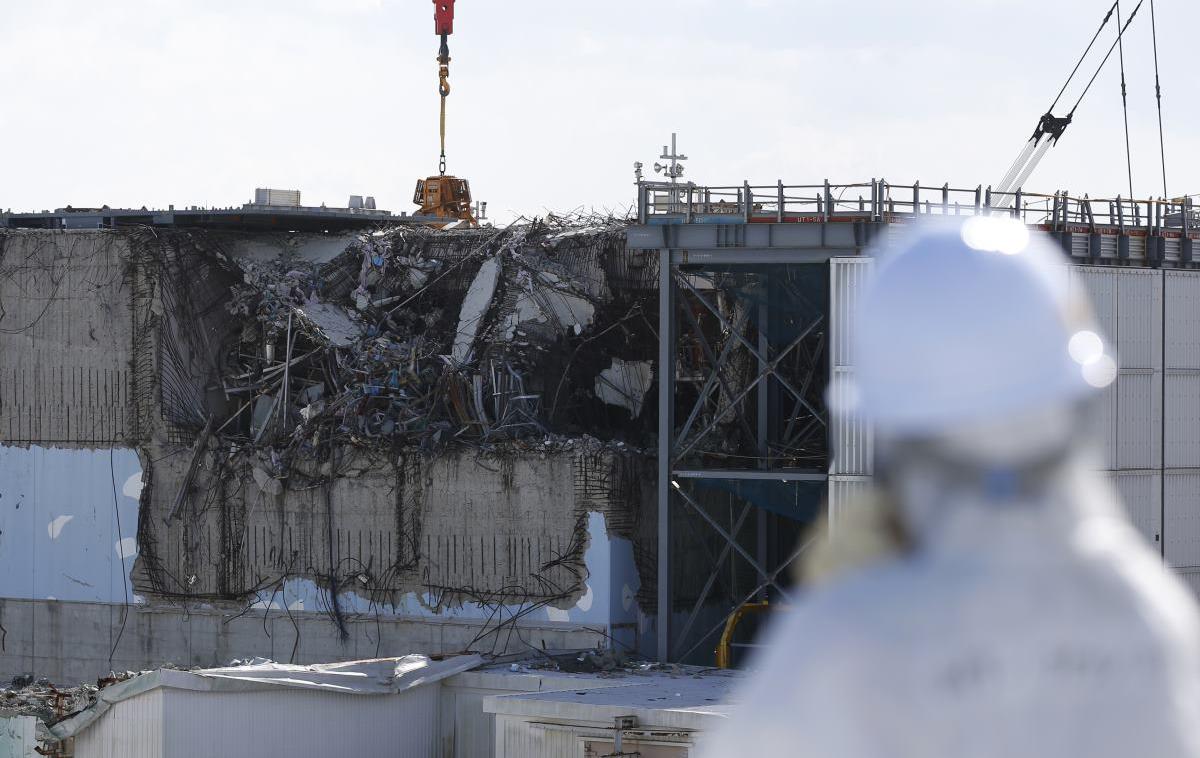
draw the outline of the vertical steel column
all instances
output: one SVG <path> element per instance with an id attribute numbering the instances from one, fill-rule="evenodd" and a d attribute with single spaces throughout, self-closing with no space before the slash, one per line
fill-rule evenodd
<path id="1" fill-rule="evenodd" d="M 760 279 L 759 290 L 761 299 L 758 308 L 757 340 L 758 352 L 758 373 L 762 376 L 757 385 L 756 437 L 760 459 L 758 467 L 762 469 L 770 469 L 769 454 L 769 411 L 771 367 L 769 361 L 769 336 L 770 286 L 767 274 L 763 273 Z M 762 508 L 756 508 L 756 558 L 761 566 L 767 566 L 767 512 Z M 767 590 L 765 586 L 759 594 L 759 600 L 767 600 Z"/>
<path id="2" fill-rule="evenodd" d="M 674 413 L 675 353 L 676 349 L 674 308 L 675 302 L 670 249 L 664 248 L 659 251 L 659 304 L 658 467 L 657 491 L 658 497 L 657 611 L 656 628 L 659 661 L 670 661 L 670 617 L 673 605 L 670 583 L 670 528 L 671 476 L 673 447 Z"/>

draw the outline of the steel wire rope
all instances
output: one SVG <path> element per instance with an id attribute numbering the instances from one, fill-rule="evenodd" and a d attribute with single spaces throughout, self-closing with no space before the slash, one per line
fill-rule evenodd
<path id="1" fill-rule="evenodd" d="M 1088 54 L 1104 28 L 1107 24 L 1115 10 L 1118 10 L 1118 25 L 1120 25 L 1118 5 L 1119 7 L 1119 0 L 1115 0 L 1113 6 L 1111 6 L 1091 40 L 1064 83 L 1058 94 L 1046 112 L 1052 111 L 1059 101 L 1084 60 Z"/>
<path id="2" fill-rule="evenodd" d="M 1166 177 L 1165 156 L 1165 151 L 1161 102 L 1161 91 L 1157 50 L 1156 18 L 1154 0 L 1150 0 L 1153 52 L 1155 72 L 1155 87 L 1158 115 L 1158 125 L 1160 144 L 1160 157 L 1162 169 L 1163 189 L 1164 198 L 1168 197 Z"/>
<path id="3" fill-rule="evenodd" d="M 1071 118 L 1097 78 L 1107 61 L 1118 44 L 1122 41 L 1123 35 L 1136 16 L 1138 11 L 1141 7 L 1145 0 L 1140 0 L 1125 22 L 1124 26 L 1119 29 L 1117 38 L 1112 44 L 1094 73 L 1072 107 L 1068 114 L 1067 118 Z"/>
<path id="4" fill-rule="evenodd" d="M 1120 84 L 1124 124 L 1124 132 L 1129 194 L 1130 198 L 1134 196 L 1132 179 L 1131 154 L 1128 117 L 1127 102 L 1127 91 L 1123 50 L 1123 39 L 1119 36 L 1118 41 L 1120 68 Z M 1121 18 L 1119 0 L 1116 1 L 1117 22 L 1119 28 L 1121 25 Z"/>

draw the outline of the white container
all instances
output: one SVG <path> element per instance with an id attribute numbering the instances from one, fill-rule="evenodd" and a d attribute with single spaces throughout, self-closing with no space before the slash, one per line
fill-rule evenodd
<path id="1" fill-rule="evenodd" d="M 255 190 L 255 204 L 262 205 L 292 207 L 299 207 L 301 203 L 299 190 L 285 190 L 266 188 L 259 188 Z"/>

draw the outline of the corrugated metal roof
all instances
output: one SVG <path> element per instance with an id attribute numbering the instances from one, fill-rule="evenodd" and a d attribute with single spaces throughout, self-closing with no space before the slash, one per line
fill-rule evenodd
<path id="1" fill-rule="evenodd" d="M 326 664 L 304 665 L 279 664 L 271 662 L 252 665 L 191 671 L 161 670 L 150 672 L 102 690 L 95 706 L 55 725 L 50 731 L 57 740 L 74 736 L 86 730 L 115 705 L 155 690 L 170 689 L 203 692 L 248 692 L 287 688 L 347 695 L 390 695 L 437 682 L 447 677 L 479 666 L 483 660 L 477 655 L 455 656 L 436 661 L 421 655 Z"/>
<path id="2" fill-rule="evenodd" d="M 591 723 L 611 723 L 614 717 L 626 715 L 637 716 L 640 725 L 695 730 L 711 724 L 711 719 L 723 717 L 729 713 L 728 697 L 730 690 L 741 680 L 738 671 L 709 671 L 696 675 L 631 674 L 622 679 L 611 680 L 612 686 L 592 688 L 493 696 L 484 700 L 484 711 L 495 714 Z"/>

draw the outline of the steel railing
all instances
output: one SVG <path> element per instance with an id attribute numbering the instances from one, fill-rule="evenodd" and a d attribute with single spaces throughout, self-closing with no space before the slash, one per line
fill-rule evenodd
<path id="1" fill-rule="evenodd" d="M 994 192 L 990 187 L 954 188 L 947 184 L 933 186 L 916 183 L 902 185 L 874 179 L 867 182 L 836 184 L 828 182 L 805 185 L 758 185 L 704 186 L 687 183 L 642 182 L 638 186 L 638 209 L 640 223 L 663 222 L 684 223 L 719 222 L 725 217 L 746 222 L 896 221 L 905 217 L 929 215 L 1011 215 L 1028 223 L 1061 228 L 1068 224 L 1117 227 L 1121 230 L 1143 228 L 1152 231 L 1168 228 L 1192 232 L 1200 225 L 1200 216 L 1192 197 L 1135 199 L 1077 197 L 1063 190 L 1049 195 L 1018 190 L 1006 193 Z"/>

